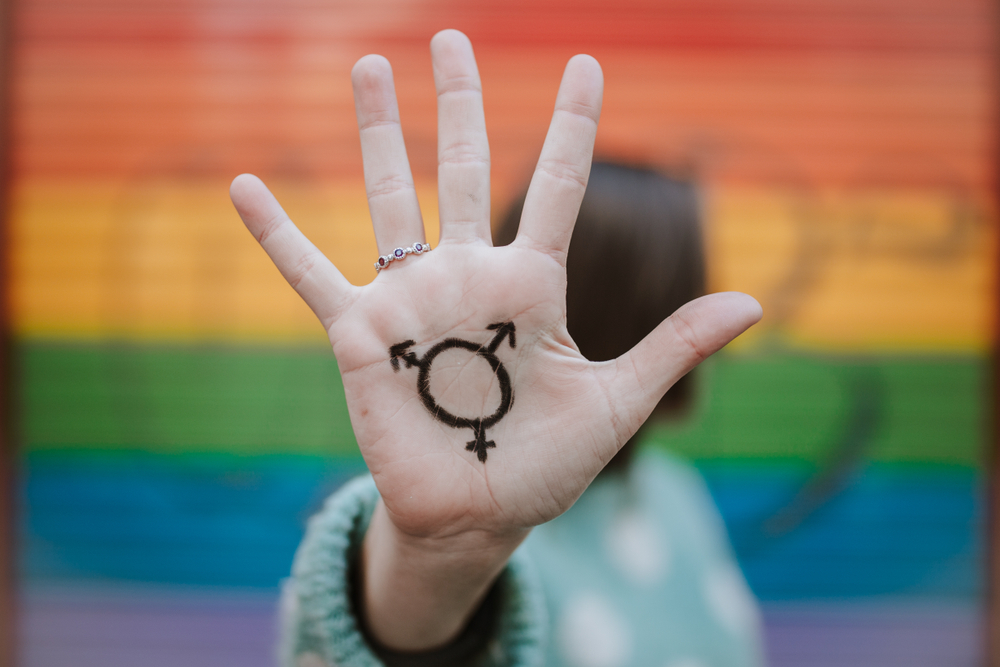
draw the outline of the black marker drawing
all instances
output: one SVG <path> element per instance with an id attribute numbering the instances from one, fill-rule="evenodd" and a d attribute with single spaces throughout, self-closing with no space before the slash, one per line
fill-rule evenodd
<path id="1" fill-rule="evenodd" d="M 426 408 L 434 417 L 455 428 L 471 428 L 476 438 L 466 444 L 466 450 L 476 452 L 479 461 L 486 463 L 487 449 L 496 447 L 495 442 L 486 439 L 486 430 L 494 425 L 507 414 L 513 404 L 513 394 L 509 374 L 495 353 L 505 338 L 509 338 L 510 348 L 516 347 L 515 327 L 512 321 L 488 325 L 487 330 L 496 330 L 496 334 L 487 346 L 457 338 L 448 338 L 434 345 L 421 359 L 409 349 L 416 341 L 408 340 L 390 347 L 389 354 L 393 370 L 399 372 L 401 358 L 408 368 L 419 367 L 417 386 L 418 392 Z M 489 363 L 497 379 L 501 393 L 500 405 L 493 414 L 485 417 L 471 418 L 455 416 L 439 406 L 430 392 L 430 369 L 434 360 L 440 353 L 453 348 L 461 348 L 474 353 Z"/>

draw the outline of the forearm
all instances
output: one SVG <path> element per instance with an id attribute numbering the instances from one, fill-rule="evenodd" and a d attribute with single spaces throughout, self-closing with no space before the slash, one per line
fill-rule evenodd
<path id="1" fill-rule="evenodd" d="M 370 634 L 385 647 L 399 651 L 424 651 L 445 645 L 457 637 L 482 601 L 514 551 L 527 535 L 528 529 L 515 530 L 500 536 L 480 531 L 444 538 L 417 538 L 398 531 L 380 500 L 375 510 L 364 539 L 361 556 L 362 612 Z"/>

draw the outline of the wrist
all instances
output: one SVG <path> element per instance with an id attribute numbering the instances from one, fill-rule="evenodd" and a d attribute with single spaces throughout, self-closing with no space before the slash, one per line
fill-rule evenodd
<path id="1" fill-rule="evenodd" d="M 514 551 L 531 529 L 516 529 L 503 533 L 481 530 L 469 530 L 442 536 L 416 536 L 400 530 L 391 520 L 381 500 L 376 507 L 362 545 L 360 568 L 362 614 L 371 635 L 385 647 L 400 651 L 422 651 L 441 647 L 456 638 L 479 606 Z"/>

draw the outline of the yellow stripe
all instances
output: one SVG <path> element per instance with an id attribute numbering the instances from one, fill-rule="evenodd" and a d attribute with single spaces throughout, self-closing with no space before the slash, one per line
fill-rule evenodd
<path id="1" fill-rule="evenodd" d="M 874 191 L 800 192 L 776 189 L 730 187 L 711 190 L 705 200 L 712 289 L 746 291 L 762 301 L 766 320 L 741 345 L 754 346 L 775 338 L 810 347 L 841 349 L 984 349 L 989 341 L 992 319 L 995 234 L 994 215 L 982 200 L 951 192 Z M 323 342 L 322 328 L 283 280 L 240 222 L 227 197 L 227 182 L 79 183 L 73 182 L 25 182 L 16 188 L 12 220 L 12 301 L 16 331 L 23 336 L 59 337 Z M 365 284 L 376 275 L 371 265 L 377 255 L 361 182 L 343 181 L 330 184 L 271 183 L 292 218 L 354 284 Z M 436 194 L 432 183 L 417 184 L 431 243 L 436 243 Z"/>
<path id="2" fill-rule="evenodd" d="M 17 189 L 12 219 L 12 305 L 16 330 L 22 335 L 41 336 L 269 340 L 324 340 L 323 330 L 310 311 L 289 288 L 240 221 L 228 198 L 228 182 L 151 182 L 123 187 L 112 184 L 28 184 Z M 375 277 L 373 262 L 377 257 L 362 182 L 324 185 L 270 183 L 295 223 L 338 267 L 352 283 L 365 284 Z M 436 194 L 432 187 L 417 186 L 425 219 L 436 220 Z M 428 227 L 429 242 L 437 243 L 436 231 Z"/>
<path id="3" fill-rule="evenodd" d="M 731 188 L 709 197 L 709 249 L 712 289 L 745 291 L 760 299 L 766 316 L 762 324 L 739 342 L 746 347 L 775 337 L 809 347 L 841 349 L 983 350 L 988 346 L 993 323 L 996 229 L 994 213 L 986 202 L 967 193 L 898 191 L 806 192 Z"/>

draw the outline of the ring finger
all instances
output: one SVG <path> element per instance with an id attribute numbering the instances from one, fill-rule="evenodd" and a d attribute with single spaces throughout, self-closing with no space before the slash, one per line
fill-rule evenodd
<path id="1" fill-rule="evenodd" d="M 423 223 L 403 139 L 391 68 L 387 60 L 381 56 L 369 55 L 358 61 L 351 73 L 362 152 L 367 196 L 379 254 L 387 256 L 395 248 L 425 241 Z"/>

